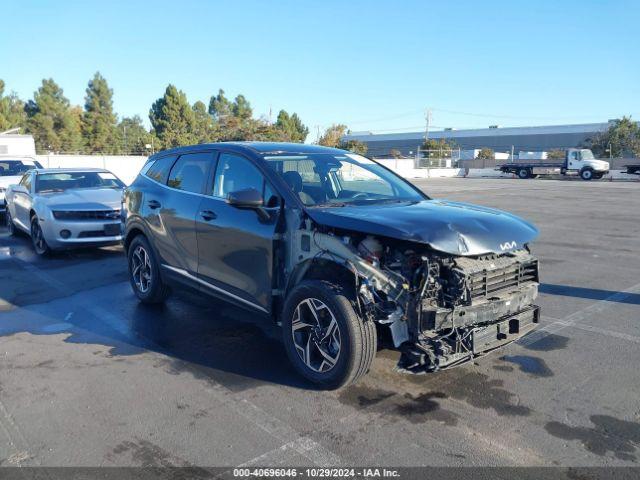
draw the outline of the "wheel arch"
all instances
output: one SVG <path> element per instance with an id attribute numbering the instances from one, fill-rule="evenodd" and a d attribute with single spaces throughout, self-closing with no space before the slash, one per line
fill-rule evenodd
<path id="1" fill-rule="evenodd" d="M 146 233 L 144 231 L 142 227 L 136 225 L 136 226 L 131 227 L 127 232 L 124 239 L 123 238 L 123 243 L 125 250 L 128 250 L 128 248 L 131 243 L 136 236 L 141 235 L 142 235 L 146 237 Z"/>
<path id="2" fill-rule="evenodd" d="M 298 264 L 291 273 L 286 284 L 285 296 L 289 294 L 292 289 L 301 282 L 305 280 L 327 280 L 342 287 L 351 294 L 355 295 L 359 283 L 359 279 L 356 272 L 348 267 L 347 264 L 341 263 L 333 259 L 325 258 L 312 258 Z"/>
<path id="3" fill-rule="evenodd" d="M 151 248 L 155 248 L 147 231 L 147 229 L 143 222 L 139 219 L 134 217 L 127 219 L 124 236 L 122 241 L 125 251 L 126 251 L 131 243 L 135 237 L 139 235 L 143 235 L 151 245 Z"/>

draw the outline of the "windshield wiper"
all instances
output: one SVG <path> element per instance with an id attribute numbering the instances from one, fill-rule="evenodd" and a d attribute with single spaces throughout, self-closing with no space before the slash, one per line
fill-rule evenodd
<path id="1" fill-rule="evenodd" d="M 344 207 L 348 205 L 347 203 L 341 202 L 338 202 L 334 203 L 324 203 L 312 205 L 308 205 L 311 207 L 320 207 L 324 208 L 333 207 Z"/>
<path id="2" fill-rule="evenodd" d="M 40 190 L 36 193 L 48 193 L 63 192 L 66 190 L 62 189 L 43 189 L 45 190 Z"/>

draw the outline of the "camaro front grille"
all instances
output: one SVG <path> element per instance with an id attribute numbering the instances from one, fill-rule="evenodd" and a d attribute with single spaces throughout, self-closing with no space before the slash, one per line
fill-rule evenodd
<path id="1" fill-rule="evenodd" d="M 88 210 L 66 211 L 57 210 L 52 212 L 55 219 L 62 220 L 118 220 L 120 217 L 120 209 L 116 210 Z"/>

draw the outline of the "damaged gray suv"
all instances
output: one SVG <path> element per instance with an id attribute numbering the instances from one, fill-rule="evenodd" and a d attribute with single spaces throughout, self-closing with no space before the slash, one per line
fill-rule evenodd
<path id="1" fill-rule="evenodd" d="M 301 144 L 245 142 L 197 145 L 165 151 L 152 156 L 123 196 L 124 239 L 132 288 L 143 303 L 163 302 L 173 286 L 185 286 L 222 299 L 259 314 L 281 326 L 284 345 L 293 365 L 305 378 L 326 388 L 338 388 L 355 382 L 368 372 L 378 348 L 392 348 L 401 352 L 398 367 L 404 372 L 421 373 L 453 367 L 511 342 L 532 330 L 539 321 L 539 308 L 533 304 L 538 292 L 538 260 L 529 252 L 529 244 L 537 235 L 536 227 L 508 213 L 466 204 L 431 199 L 411 184 L 375 161 L 343 150 Z"/>

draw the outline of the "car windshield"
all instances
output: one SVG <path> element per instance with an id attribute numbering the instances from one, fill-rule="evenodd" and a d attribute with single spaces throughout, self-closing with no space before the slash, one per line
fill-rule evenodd
<path id="1" fill-rule="evenodd" d="M 71 189 L 112 188 L 124 188 L 125 185 L 113 174 L 109 172 L 59 172 L 55 173 L 45 173 L 37 175 L 36 179 L 36 192 L 43 193 L 48 192 L 63 191 Z"/>
<path id="2" fill-rule="evenodd" d="M 420 201 L 426 198 L 407 182 L 380 165 L 362 156 L 348 153 L 342 154 L 324 154 L 289 154 L 265 155 L 265 159 L 271 168 L 277 172 L 306 206 L 340 206 L 355 204 L 368 204 L 395 201 Z"/>
<path id="3" fill-rule="evenodd" d="M 21 176 L 29 170 L 35 168 L 43 168 L 37 161 L 20 160 L 8 159 L 0 159 L 0 177 L 13 176 Z"/>

